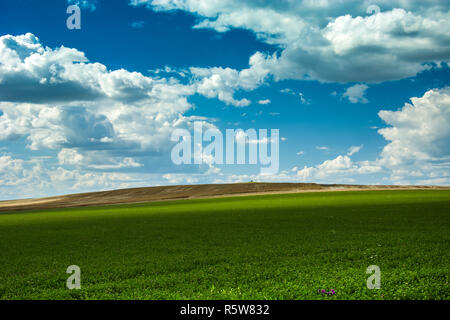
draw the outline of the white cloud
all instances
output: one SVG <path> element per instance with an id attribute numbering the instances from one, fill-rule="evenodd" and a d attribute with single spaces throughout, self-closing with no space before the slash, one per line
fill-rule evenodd
<path id="1" fill-rule="evenodd" d="M 316 146 L 316 149 L 319 150 L 328 150 L 329 148 L 325 146 Z"/>
<path id="2" fill-rule="evenodd" d="M 99 172 L 77 169 L 67 170 L 61 166 L 57 167 L 48 167 L 43 164 L 41 160 L 36 158 L 28 161 L 0 155 L 0 200 L 5 200 L 53 195 L 69 192 L 84 192 L 113 189 L 143 186 L 147 186 L 150 182 L 154 185 L 161 184 L 164 180 L 161 175 L 156 175 L 141 173 L 123 173 L 111 171 L 107 172 Z"/>
<path id="3" fill-rule="evenodd" d="M 10 156 L 0 156 L 0 177 L 1 185 L 6 186 L 4 185 L 20 183 L 19 180 L 22 175 L 23 178 L 24 174 L 24 169 L 23 165 L 24 161 L 19 159 L 14 159 Z"/>
<path id="4" fill-rule="evenodd" d="M 91 11 L 95 11 L 97 6 L 98 1 L 96 0 L 68 0 L 67 3 L 72 5 L 76 5 L 80 7 L 80 8 L 87 9 Z"/>
<path id="5" fill-rule="evenodd" d="M 76 149 L 62 149 L 58 154 L 58 156 L 59 164 L 64 165 L 74 165 L 81 164 L 84 158 L 84 156 L 78 153 Z"/>
<path id="6" fill-rule="evenodd" d="M 301 103 L 304 104 L 309 104 L 309 102 L 305 99 L 304 94 L 300 92 L 299 94 Z"/>
<path id="7" fill-rule="evenodd" d="M 300 97 L 300 102 L 303 104 L 308 104 L 310 103 L 305 97 L 303 93 L 301 92 L 295 93 L 297 92 L 289 88 L 285 88 L 287 89 L 283 89 L 279 91 L 286 94 L 294 95 L 295 97 L 298 93 L 299 99 Z"/>
<path id="8" fill-rule="evenodd" d="M 386 183 L 423 185 L 430 184 L 450 185 L 450 87 L 429 90 L 421 98 L 411 98 L 411 104 L 407 103 L 399 111 L 380 111 L 379 115 L 390 127 L 377 130 L 388 142 L 377 159 L 370 161 L 353 162 L 350 157 L 361 150 L 362 146 L 353 146 L 349 148 L 347 155 L 341 155 L 316 166 L 305 167 L 297 172 L 298 176 L 305 181 L 320 181 L 335 182 L 342 178 L 354 178 L 361 175 L 374 174 L 384 172 Z"/>
<path id="9" fill-rule="evenodd" d="M 329 182 L 336 181 L 341 181 L 340 178 L 364 174 L 373 174 L 381 171 L 383 169 L 376 164 L 366 161 L 354 163 L 349 156 L 340 155 L 334 159 L 325 161 L 322 163 L 314 167 L 308 167 L 306 166 L 302 169 L 297 171 L 297 175 L 304 181 L 316 181 L 316 180 Z"/>
<path id="10" fill-rule="evenodd" d="M 171 184 L 176 184 L 180 185 L 185 184 L 194 184 L 199 183 L 199 180 L 200 178 L 196 176 L 190 176 L 183 174 L 166 174 L 162 176 L 165 179 Z"/>
<path id="11" fill-rule="evenodd" d="M 260 100 L 259 99 L 258 104 L 265 105 L 270 104 L 271 102 L 271 100 L 270 99 L 266 99 L 264 100 Z"/>
<path id="12" fill-rule="evenodd" d="M 442 89 L 429 90 L 421 98 L 411 98 L 411 104 L 407 103 L 399 111 L 380 111 L 379 115 L 390 127 L 377 130 L 389 143 L 384 147 L 379 162 L 393 170 L 393 178 L 400 181 L 411 180 L 411 176 L 407 173 L 414 171 L 419 172 L 423 179 L 415 179 L 419 183 L 434 180 L 440 178 L 450 183 L 450 86 Z"/>
<path id="13" fill-rule="evenodd" d="M 363 147 L 363 145 L 359 145 L 361 146 L 354 146 L 350 147 L 347 154 L 348 156 L 352 156 L 354 154 L 359 152 Z"/>
<path id="14" fill-rule="evenodd" d="M 25 35 L 15 36 L 8 35 L 0 37 L 0 80 L 2 84 L 0 91 L 0 101 L 39 103 L 66 103 L 76 101 L 87 101 L 111 99 L 115 101 L 127 103 L 135 103 L 153 98 L 164 89 L 166 94 L 173 94 L 178 90 L 182 90 L 178 96 L 194 93 L 193 88 L 174 83 L 166 79 L 154 79 L 137 72 L 130 72 L 122 69 L 110 71 L 102 64 L 89 62 L 84 53 L 77 50 L 64 47 L 53 49 L 43 46 L 37 37 L 29 33 Z M 158 98 L 167 98 L 160 94 Z"/>
<path id="15" fill-rule="evenodd" d="M 30 33 L 19 36 L 0 36 L 0 141 L 26 140 L 27 147 L 33 151 L 58 152 L 57 156 L 44 165 L 37 166 L 19 159 L 23 164 L 22 176 L 26 173 L 29 178 L 3 175 L 4 186 L 11 185 L 14 181 L 23 182 L 50 193 L 54 186 L 60 186 L 63 191 L 74 185 L 81 186 L 84 180 L 89 188 L 119 187 L 141 180 L 136 171 L 145 172 L 171 171 L 170 164 L 164 156 L 169 154 L 171 146 L 170 136 L 174 128 L 191 128 L 195 118 L 182 115 L 193 107 L 186 98 L 198 92 L 205 79 L 200 76 L 186 86 L 173 78 L 149 77 L 122 69 L 112 71 L 102 64 L 90 62 L 83 52 L 65 47 L 52 49 L 43 45 L 35 35 Z M 248 89 L 253 73 L 241 71 L 238 76 L 239 80 L 236 88 Z M 58 179 L 52 172 L 59 163 L 63 174 Z M 66 179 L 70 173 L 65 166 L 76 166 L 70 170 L 77 173 Z M 33 170 L 41 170 L 39 174 L 32 176 Z M 24 194 L 18 188 L 15 195 Z M 112 178 L 107 177 L 107 170 Z M 120 175 L 113 175 L 116 170 Z M 161 176 L 158 181 L 165 181 Z M 86 183 L 91 178 L 95 181 Z M 30 189 L 30 194 L 37 194 Z"/>
<path id="16" fill-rule="evenodd" d="M 74 170 L 67 170 L 59 166 L 57 169 L 48 173 L 49 177 L 49 182 L 53 188 L 58 187 L 65 190 L 71 190 L 72 192 L 102 190 L 134 187 L 146 185 L 146 179 L 150 175 L 136 174 L 130 174 L 114 172 L 98 172 Z"/>
<path id="17" fill-rule="evenodd" d="M 369 102 L 365 96 L 365 94 L 366 90 L 370 87 L 364 84 L 356 84 L 346 89 L 346 90 L 343 95 L 343 97 L 346 97 L 352 103 L 362 103 L 364 104 Z"/>
<path id="18" fill-rule="evenodd" d="M 255 53 L 250 59 L 249 64 L 249 68 L 239 71 L 229 68 L 216 67 L 210 68 L 189 68 L 195 80 L 194 86 L 197 92 L 207 97 L 212 98 L 216 97 L 227 104 L 239 107 L 243 107 L 248 106 L 251 102 L 246 99 L 236 100 L 233 96 L 236 91 L 241 90 L 253 90 L 262 84 L 269 73 L 265 63 L 267 56 L 260 53 Z"/>
<path id="19" fill-rule="evenodd" d="M 448 62 L 450 57 L 448 42 L 450 38 L 450 11 L 448 2 L 436 0 L 420 1 L 410 1 L 398 0 L 388 1 L 380 0 L 375 3 L 381 8 L 381 12 L 369 16 L 366 11 L 373 1 L 342 0 L 338 1 L 325 0 L 321 1 L 256 1 L 225 0 L 221 1 L 199 0 L 132 0 L 131 5 L 144 5 L 156 11 L 167 11 L 178 9 L 194 13 L 203 18 L 195 28 L 211 28 L 219 32 L 225 32 L 232 28 L 244 28 L 252 31 L 264 42 L 278 46 L 281 50 L 279 57 L 267 56 L 264 65 L 276 79 L 300 79 L 336 82 L 378 82 L 399 79 L 412 76 L 428 68 L 424 63 L 433 62 Z"/>
<path id="20" fill-rule="evenodd" d="M 127 157 L 120 161 L 113 164 L 105 164 L 97 165 L 93 164 L 89 166 L 91 168 L 105 170 L 117 169 L 124 168 L 137 168 L 142 167 L 142 164 L 133 159 L 134 158 Z"/>
<path id="21" fill-rule="evenodd" d="M 26 136 L 29 143 L 28 147 L 34 150 L 46 149 L 75 148 L 83 155 L 90 150 L 120 149 L 124 152 L 150 151 L 161 152 L 169 148 L 168 141 L 173 128 L 187 126 L 190 121 L 182 115 L 193 106 L 187 102 L 187 96 L 197 93 L 195 84 L 184 85 L 173 79 L 147 77 L 139 73 L 121 69 L 110 71 L 102 64 L 89 62 L 83 53 L 77 50 L 63 47 L 53 49 L 43 46 L 37 37 L 29 33 L 21 36 L 8 35 L 0 37 L 0 109 L 3 113 L 0 117 L 0 140 L 11 140 Z M 241 76 L 245 80 L 245 71 Z"/>
<path id="22" fill-rule="evenodd" d="M 448 161 L 450 156 L 450 87 L 438 90 L 429 90 L 421 98 L 411 98 L 411 104 L 407 103 L 399 111 L 380 111 L 379 115 L 390 127 L 377 130 L 389 143 L 384 149 L 382 153 L 382 159 L 384 163 L 391 165 L 397 165 L 410 163 L 414 161 Z"/>
<path id="23" fill-rule="evenodd" d="M 27 161 L 20 159 L 13 158 L 12 156 L 6 155 L 0 155 L 0 200 L 6 200 L 19 197 L 30 197 L 31 194 L 39 194 L 39 190 L 42 190 L 49 186 L 45 179 L 45 169 L 38 159 L 31 161 Z"/>

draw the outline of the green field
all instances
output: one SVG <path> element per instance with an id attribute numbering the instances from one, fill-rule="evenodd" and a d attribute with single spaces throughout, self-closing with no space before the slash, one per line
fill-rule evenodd
<path id="1" fill-rule="evenodd" d="M 66 209 L 0 214 L 0 299 L 449 299 L 450 247 L 450 191 L 442 190 L 424 191 L 380 191 L 328 192 L 190 200 L 114 206 Z M 68 265 L 78 265 L 81 269 L 81 290 L 67 290 L 66 284 Z M 368 290 L 366 267 L 377 264 L 381 269 L 381 290 Z M 318 288 L 336 290 L 335 296 L 324 296 L 317 293 Z"/>

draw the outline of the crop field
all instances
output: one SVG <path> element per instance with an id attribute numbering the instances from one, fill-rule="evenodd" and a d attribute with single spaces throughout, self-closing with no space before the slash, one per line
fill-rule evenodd
<path id="1" fill-rule="evenodd" d="M 0 299 L 295 299 L 449 299 L 450 249 L 450 190 L 397 190 L 381 191 L 316 192 L 170 201 L 135 204 L 0 213 Z M 70 290 L 66 287 L 67 269 L 72 264 L 81 268 L 81 290 Z M 368 290 L 366 268 L 371 265 L 378 265 L 381 271 L 381 289 Z M 317 293 L 319 289 L 334 290 L 336 294 L 330 296 Z"/>

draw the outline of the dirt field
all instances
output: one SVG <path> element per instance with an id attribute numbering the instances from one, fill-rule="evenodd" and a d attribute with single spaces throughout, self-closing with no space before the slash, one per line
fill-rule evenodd
<path id="1" fill-rule="evenodd" d="M 36 199 L 32 199 L 5 201 L 0 201 L 0 212 L 43 209 L 88 206 L 128 203 L 148 202 L 153 201 L 186 199 L 260 194 L 289 193 L 306 192 L 341 191 L 373 190 L 432 189 L 450 189 L 450 187 L 410 186 L 371 186 L 349 185 L 328 185 L 308 183 L 239 183 L 237 184 L 190 185 L 149 187 L 118 190 L 76 194 Z"/>

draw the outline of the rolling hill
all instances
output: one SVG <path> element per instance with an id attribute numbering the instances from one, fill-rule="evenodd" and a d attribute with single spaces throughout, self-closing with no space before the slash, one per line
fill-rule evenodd
<path id="1" fill-rule="evenodd" d="M 237 183 L 235 184 L 215 184 L 193 185 L 164 186 L 137 188 L 76 194 L 57 196 L 44 198 L 4 201 L 0 201 L 0 212 L 43 209 L 74 207 L 95 206 L 101 205 L 133 203 L 170 200 L 189 199 L 217 197 L 245 195 L 311 192 L 338 191 L 377 190 L 411 190 L 450 189 L 450 187 L 418 186 L 390 186 L 386 185 L 382 186 L 358 185 L 330 184 L 300 183 Z"/>

